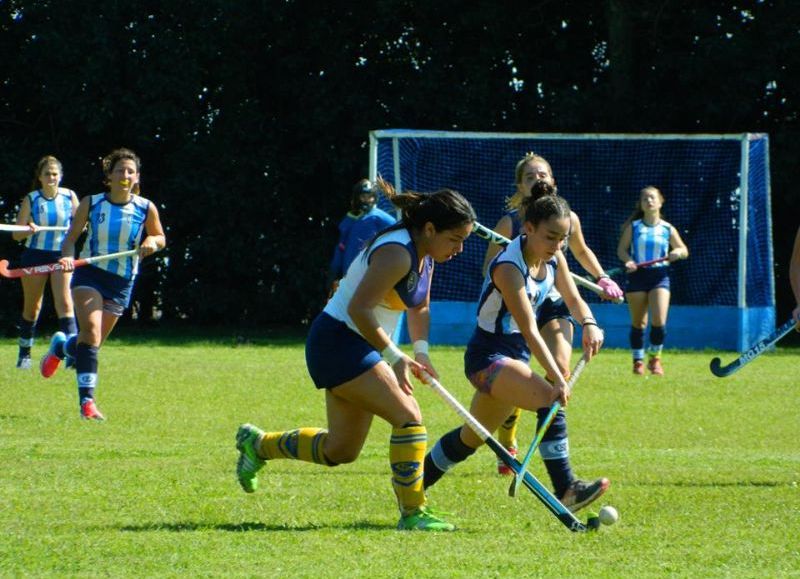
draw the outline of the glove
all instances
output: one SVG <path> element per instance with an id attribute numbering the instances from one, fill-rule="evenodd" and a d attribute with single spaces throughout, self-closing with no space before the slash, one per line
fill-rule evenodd
<path id="1" fill-rule="evenodd" d="M 623 297 L 623 292 L 617 284 L 609 277 L 603 277 L 598 280 L 598 285 L 602 288 L 605 295 L 610 299 L 617 299 Z"/>

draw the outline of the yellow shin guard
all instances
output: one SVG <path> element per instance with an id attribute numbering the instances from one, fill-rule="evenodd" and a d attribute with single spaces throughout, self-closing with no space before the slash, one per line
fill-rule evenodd
<path id="1" fill-rule="evenodd" d="M 503 447 L 508 448 L 517 448 L 517 430 L 521 413 L 521 408 L 515 408 L 514 410 L 504 422 L 498 430 L 498 440 Z"/>

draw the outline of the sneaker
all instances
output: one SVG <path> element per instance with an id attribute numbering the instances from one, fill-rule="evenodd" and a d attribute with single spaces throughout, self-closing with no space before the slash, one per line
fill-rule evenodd
<path id="1" fill-rule="evenodd" d="M 61 331 L 55 333 L 52 337 L 48 351 L 42 358 L 40 362 L 40 372 L 43 377 L 48 378 L 52 376 L 57 370 L 62 358 L 55 353 L 58 351 L 63 351 L 63 346 L 66 342 L 66 335 Z"/>
<path id="2" fill-rule="evenodd" d="M 30 356 L 23 356 L 18 358 L 16 365 L 16 368 L 22 370 L 30 370 L 32 366 L 32 361 Z"/>
<path id="3" fill-rule="evenodd" d="M 87 399 L 82 402 L 81 407 L 81 418 L 85 420 L 91 420 L 104 421 L 105 419 L 104 415 L 97 409 L 94 399 Z"/>
<path id="4" fill-rule="evenodd" d="M 600 478 L 592 482 L 588 482 L 576 479 L 569 487 L 561 499 L 562 504 L 572 512 L 576 512 L 591 503 L 603 494 L 610 487 L 610 481 L 606 478 Z"/>
<path id="5" fill-rule="evenodd" d="M 643 375 L 645 374 L 644 365 L 643 361 L 641 360 L 634 360 L 633 363 L 633 374 L 636 375 Z"/>
<path id="6" fill-rule="evenodd" d="M 76 361 L 74 357 L 67 355 L 64 360 L 65 362 L 65 368 L 67 369 L 71 369 L 75 368 Z"/>
<path id="7" fill-rule="evenodd" d="M 513 470 L 508 466 L 499 458 L 497 460 L 497 471 L 499 475 L 506 476 L 511 476 L 515 474 Z M 516 458 L 519 450 L 515 447 L 510 447 L 506 449 L 512 457 Z"/>
<path id="8" fill-rule="evenodd" d="M 396 529 L 401 530 L 443 531 L 454 531 L 456 526 L 443 520 L 427 506 L 421 506 L 408 515 L 401 516 Z"/>
<path id="9" fill-rule="evenodd" d="M 263 434 L 262 430 L 250 424 L 244 424 L 239 427 L 236 436 L 236 447 L 240 454 L 236 468 L 236 474 L 240 485 L 246 493 L 253 493 L 258 487 L 257 473 L 265 464 L 266 460 L 259 457 L 256 452 L 255 446 L 259 439 Z"/>
<path id="10" fill-rule="evenodd" d="M 651 357 L 648 362 L 648 368 L 653 375 L 664 376 L 664 371 L 660 361 L 660 358 L 656 357 Z"/>

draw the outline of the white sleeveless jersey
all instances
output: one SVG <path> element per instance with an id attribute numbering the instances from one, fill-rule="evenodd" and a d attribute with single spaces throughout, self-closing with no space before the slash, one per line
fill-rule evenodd
<path id="1" fill-rule="evenodd" d="M 521 234 L 523 215 L 517 208 L 507 213 L 512 222 L 512 239 Z M 562 253 L 566 256 L 569 250 L 569 241 L 572 231 L 572 227 L 571 212 L 570 214 L 570 228 L 562 244 Z M 560 300 L 561 295 L 553 283 L 546 297 L 554 301 Z"/>
<path id="2" fill-rule="evenodd" d="M 372 254 L 380 247 L 390 244 L 396 244 L 403 247 L 409 252 L 412 265 L 409 272 L 405 275 L 373 310 L 375 316 L 380 326 L 390 336 L 394 331 L 401 313 L 407 309 L 420 305 L 427 297 L 433 269 L 433 260 L 430 256 L 425 256 L 422 273 L 417 271 L 416 266 L 418 259 L 416 248 L 407 229 L 404 228 L 390 231 L 380 236 L 368 247 L 362 250 L 352 262 L 334 294 L 325 307 L 323 311 L 336 319 L 346 323 L 349 328 L 361 335 L 347 311 L 350 302 L 368 267 Z"/>
<path id="3" fill-rule="evenodd" d="M 630 250 L 631 255 L 634 261 L 640 263 L 668 256 L 670 245 L 670 238 L 672 227 L 668 222 L 661 220 L 656 225 L 649 225 L 641 219 L 639 219 L 631 223 L 632 229 L 632 234 Z M 664 267 L 668 266 L 668 262 L 663 262 L 647 267 Z"/>
<path id="4" fill-rule="evenodd" d="M 90 201 L 87 237 L 79 257 L 83 258 L 120 252 L 138 248 L 145 235 L 144 225 L 147 217 L 150 201 L 134 194 L 126 204 L 116 204 L 109 201 L 105 193 L 91 195 Z M 138 271 L 138 254 L 131 257 L 112 259 L 95 263 L 94 266 L 128 279 L 133 279 Z"/>
<path id="5" fill-rule="evenodd" d="M 491 274 L 500 263 L 510 263 L 518 269 L 523 277 L 527 295 L 535 315 L 554 284 L 557 261 L 555 257 L 546 262 L 546 274 L 543 279 L 535 279 L 530 274 L 530 269 L 524 259 L 523 252 L 523 246 L 526 236 L 522 235 L 513 240 L 510 245 L 498 254 L 490 263 L 487 275 L 484 281 L 478 307 L 477 323 L 482 330 L 494 334 L 517 334 L 521 333 L 518 326 L 505 305 L 502 295 L 492 281 Z"/>
<path id="6" fill-rule="evenodd" d="M 31 191 L 27 196 L 30 206 L 32 222 L 40 226 L 52 226 L 69 227 L 72 219 L 73 205 L 73 190 L 59 187 L 54 198 L 49 199 L 43 195 L 41 190 Z M 66 231 L 41 231 L 25 239 L 25 244 L 28 248 L 49 251 L 60 251 L 62 243 L 66 235 Z"/>

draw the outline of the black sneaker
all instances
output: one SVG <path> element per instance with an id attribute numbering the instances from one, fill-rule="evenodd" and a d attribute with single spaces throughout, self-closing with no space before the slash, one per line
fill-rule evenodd
<path id="1" fill-rule="evenodd" d="M 561 499 L 562 504 L 572 512 L 576 512 L 591 503 L 603 494 L 610 487 L 610 481 L 606 478 L 600 478 L 592 482 L 589 482 L 577 479 L 570 485 Z"/>

